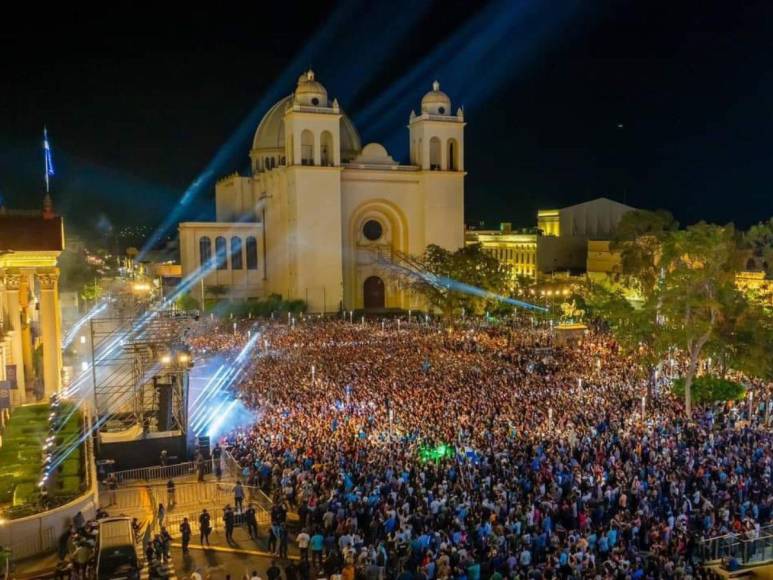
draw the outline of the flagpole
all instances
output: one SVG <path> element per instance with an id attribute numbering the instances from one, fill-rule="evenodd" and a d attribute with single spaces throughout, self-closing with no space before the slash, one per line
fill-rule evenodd
<path id="1" fill-rule="evenodd" d="M 53 162 L 52 162 L 50 146 L 47 135 L 47 128 L 44 124 L 44 138 L 43 142 L 44 160 L 44 173 L 46 189 L 46 193 L 50 194 L 50 176 L 54 174 Z"/>
<path id="2" fill-rule="evenodd" d="M 49 193 L 49 178 L 48 157 L 47 148 L 48 150 L 47 131 L 45 124 L 44 126 L 44 140 L 43 144 L 44 154 L 44 172 L 46 189 L 46 193 Z"/>

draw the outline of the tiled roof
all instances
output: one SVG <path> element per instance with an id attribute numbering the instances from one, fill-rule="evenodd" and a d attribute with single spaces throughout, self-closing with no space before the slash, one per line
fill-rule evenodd
<path id="1" fill-rule="evenodd" d="M 64 243 L 62 217 L 57 216 L 45 220 L 40 214 L 35 216 L 25 215 L 0 215 L 0 251 L 60 251 L 64 249 Z"/>

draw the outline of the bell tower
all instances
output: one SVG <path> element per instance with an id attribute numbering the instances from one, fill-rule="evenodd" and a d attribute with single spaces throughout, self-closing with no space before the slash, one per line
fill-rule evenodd
<path id="1" fill-rule="evenodd" d="M 286 218 L 287 272 L 287 297 L 305 300 L 311 312 L 330 312 L 338 309 L 343 299 L 341 202 L 341 121 L 343 114 L 336 99 L 329 101 L 327 91 L 315 78 L 314 71 L 310 70 L 300 76 L 297 86 L 284 114 L 285 148 L 287 162 L 286 175 L 286 196 L 283 214 Z"/>
<path id="2" fill-rule="evenodd" d="M 296 90 L 284 116 L 286 157 L 289 165 L 298 165 L 320 167 L 336 167 L 341 165 L 340 150 L 340 123 L 342 115 L 339 105 L 336 99 L 329 103 L 326 88 L 315 79 L 315 71 L 309 70 L 299 77 Z"/>
<path id="3" fill-rule="evenodd" d="M 456 115 L 452 114 L 452 103 L 447 94 L 440 90 L 440 83 L 436 80 L 432 86 L 432 90 L 425 94 L 421 102 L 421 114 L 417 115 L 412 110 L 409 121 L 410 158 L 411 164 L 419 166 L 422 170 L 464 172 L 464 118 L 462 108 L 457 109 Z"/>
<path id="4" fill-rule="evenodd" d="M 440 90 L 440 82 L 434 81 L 432 90 L 425 94 L 421 102 L 421 113 L 417 116 L 413 110 L 408 121 L 411 165 L 418 166 L 424 201 L 424 235 L 423 246 L 434 244 L 452 251 L 464 246 L 464 131 L 465 123 L 462 108 L 452 115 L 452 102 L 447 94 Z"/>

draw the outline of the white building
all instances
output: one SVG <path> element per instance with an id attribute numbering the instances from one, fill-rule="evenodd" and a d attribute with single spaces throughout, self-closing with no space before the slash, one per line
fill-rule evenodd
<path id="1" fill-rule="evenodd" d="M 335 98 L 331 101 L 311 70 L 300 76 L 295 92 L 277 102 L 266 114 L 257 128 L 250 154 L 252 171 L 250 176 L 230 175 L 216 184 L 216 222 L 186 222 L 179 225 L 182 274 L 187 277 L 203 266 L 209 270 L 194 296 L 211 286 L 224 286 L 231 297 L 250 298 L 278 294 L 287 299 L 304 299 L 312 312 L 329 312 L 344 309 L 411 308 L 419 305 L 406 289 L 401 289 L 385 264 L 394 254 L 421 254 L 430 243 L 452 250 L 464 245 L 464 120 L 461 108 L 453 115 L 450 98 L 440 90 L 438 82 L 422 99 L 420 113 L 410 112 L 408 127 L 410 165 L 402 165 L 394 160 L 380 143 L 362 146 L 358 132 Z"/>

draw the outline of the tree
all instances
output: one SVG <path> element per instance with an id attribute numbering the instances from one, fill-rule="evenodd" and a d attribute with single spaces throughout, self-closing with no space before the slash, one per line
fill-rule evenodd
<path id="1" fill-rule="evenodd" d="M 424 297 L 432 308 L 440 311 L 444 317 L 448 318 L 464 310 L 470 313 L 480 314 L 489 307 L 499 302 L 499 297 L 506 293 L 510 279 L 509 268 L 503 265 L 492 255 L 483 251 L 479 244 L 473 244 L 452 252 L 436 245 L 429 245 L 422 257 L 413 259 L 416 267 L 407 277 L 412 288 Z"/>
<path id="2" fill-rule="evenodd" d="M 177 298 L 175 302 L 176 306 L 179 310 L 184 311 L 196 310 L 199 308 L 199 304 L 197 300 L 188 292 L 184 292 Z"/>
<path id="3" fill-rule="evenodd" d="M 745 389 L 741 384 L 721 378 L 704 375 L 695 380 L 692 387 L 694 399 L 699 403 L 711 403 L 719 401 L 735 401 L 742 400 L 745 394 Z M 681 378 L 674 381 L 673 386 L 673 392 L 677 395 L 682 395 L 684 391 L 685 380 Z"/>
<path id="4" fill-rule="evenodd" d="M 646 298 L 654 291 L 661 273 L 659 263 L 659 258 L 663 242 L 671 233 L 677 230 L 678 224 L 670 213 L 664 210 L 651 211 L 635 210 L 622 215 L 609 249 L 620 252 L 624 280 L 628 286 L 632 286 Z"/>
<path id="5" fill-rule="evenodd" d="M 94 279 L 93 282 L 85 284 L 81 289 L 79 295 L 82 300 L 93 303 L 100 299 L 103 294 L 103 289 L 98 283 L 96 279 Z"/>
<path id="6" fill-rule="evenodd" d="M 82 254 L 69 250 L 65 250 L 60 254 L 57 264 L 60 270 L 60 276 L 59 285 L 62 291 L 81 291 L 86 284 L 92 283 L 98 274 L 96 268 L 88 264 L 85 258 Z"/>
<path id="7" fill-rule="evenodd" d="M 722 227 L 701 222 L 684 230 L 673 232 L 664 241 L 660 265 L 664 273 L 656 293 L 659 314 L 656 332 L 661 347 L 674 345 L 682 348 L 688 357 L 688 367 L 684 377 L 685 410 L 689 417 L 692 411 L 691 388 L 703 350 L 714 336 L 732 309 L 739 294 L 735 286 L 736 259 L 737 255 L 733 226 Z"/>
<path id="8" fill-rule="evenodd" d="M 762 306 L 747 298 L 739 291 L 728 296 L 725 301 L 724 315 L 706 346 L 706 352 L 716 363 L 715 370 L 723 379 L 730 368 L 750 375 L 769 379 L 773 378 L 773 319 Z"/>
<path id="9" fill-rule="evenodd" d="M 638 307 L 633 305 L 621 290 L 612 290 L 601 284 L 590 284 L 582 295 L 590 317 L 603 320 L 612 333 L 623 352 L 633 357 L 638 363 L 638 368 L 648 381 L 648 391 L 651 392 L 655 369 L 660 362 L 662 353 L 661 345 L 657 340 L 657 312 L 655 300 L 648 300 Z"/>
<path id="10" fill-rule="evenodd" d="M 743 235 L 742 246 L 749 251 L 753 260 L 758 263 L 765 271 L 769 278 L 773 273 L 773 217 L 766 222 L 761 222 L 753 226 Z"/>

